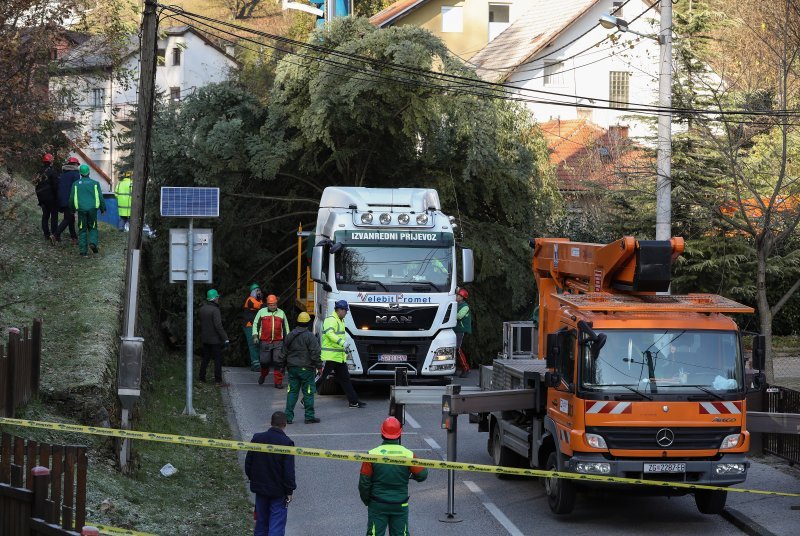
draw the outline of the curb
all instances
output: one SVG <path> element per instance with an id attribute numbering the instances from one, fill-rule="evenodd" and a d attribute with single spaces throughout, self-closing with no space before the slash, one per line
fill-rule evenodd
<path id="1" fill-rule="evenodd" d="M 749 517 L 739 511 L 729 507 L 726 507 L 720 515 L 724 519 L 749 536 L 778 536 Z"/>

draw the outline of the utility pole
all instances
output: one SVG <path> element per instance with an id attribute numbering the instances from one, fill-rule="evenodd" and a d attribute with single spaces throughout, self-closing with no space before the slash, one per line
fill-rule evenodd
<path id="1" fill-rule="evenodd" d="M 660 2 L 660 30 L 659 34 L 660 52 L 659 95 L 659 109 L 657 136 L 657 171 L 656 194 L 656 240 L 669 240 L 671 236 L 671 164 L 672 82 L 672 1 Z"/>
<path id="2" fill-rule="evenodd" d="M 137 118 L 135 138 L 133 179 L 125 278 L 125 296 L 123 322 L 125 331 L 120 351 L 117 381 L 119 397 L 123 408 L 121 418 L 122 428 L 128 428 L 128 415 L 139 396 L 143 340 L 135 337 L 140 256 L 142 241 L 144 206 L 147 179 L 149 175 L 149 162 L 155 83 L 158 19 L 155 0 L 145 0 L 142 23 Z M 126 469 L 129 450 L 129 440 L 124 440 L 120 452 L 121 468 Z"/>

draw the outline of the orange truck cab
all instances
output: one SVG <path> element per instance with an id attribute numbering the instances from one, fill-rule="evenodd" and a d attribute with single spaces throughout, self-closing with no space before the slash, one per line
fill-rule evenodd
<path id="1" fill-rule="evenodd" d="M 727 314 L 753 313 L 751 308 L 713 294 L 668 295 L 672 262 L 684 251 L 683 238 L 673 238 L 669 241 L 638 241 L 631 236 L 607 245 L 577 243 L 564 239 L 543 238 L 534 240 L 533 269 L 539 289 L 538 349 L 544 375 L 536 396 L 541 396 L 540 413 L 527 411 L 528 453 L 505 441 L 521 418 L 497 412 L 490 424 L 496 427 L 490 437 L 490 450 L 500 451 L 494 460 L 502 461 L 504 448 L 526 456 L 530 466 L 586 474 L 728 486 L 745 481 L 748 466 L 749 436 L 745 426 L 747 389 L 742 344 L 737 325 Z M 572 511 L 579 485 L 573 480 L 545 479 L 545 487 L 551 511 L 561 514 Z M 696 490 L 695 497 L 698 509 L 705 514 L 719 513 L 725 506 L 725 490 Z M 658 487 L 656 493 L 685 493 L 686 489 Z M 521 367 L 506 359 L 505 368 Z"/>

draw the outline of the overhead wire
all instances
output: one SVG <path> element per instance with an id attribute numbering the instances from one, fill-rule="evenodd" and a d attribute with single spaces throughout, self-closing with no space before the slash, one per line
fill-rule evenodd
<path id="1" fill-rule="evenodd" d="M 386 61 L 350 53 L 345 53 L 331 48 L 298 41 L 198 15 L 179 8 L 170 7 L 166 9 L 218 32 L 284 53 L 310 58 L 296 50 L 289 50 L 248 38 L 211 24 L 232 27 L 272 40 L 354 61 L 365 63 L 374 67 L 383 67 L 406 74 L 415 75 L 438 84 L 427 86 L 437 90 L 457 91 L 482 97 L 499 98 L 513 101 L 575 107 L 575 103 L 556 100 L 536 99 L 521 97 L 518 91 L 528 91 L 565 98 L 606 102 L 613 104 L 627 104 L 626 113 L 636 112 L 648 114 L 657 114 L 667 112 L 693 113 L 716 116 L 736 115 L 747 116 L 798 116 L 800 112 L 783 110 L 773 111 L 720 110 L 706 109 L 676 108 L 664 108 L 652 105 L 620 103 L 612 100 L 516 87 L 488 82 L 473 78 L 400 65 Z M 364 73 L 369 76 L 405 83 L 410 81 L 387 76 L 326 57 L 310 56 L 313 60 Z M 581 107 L 587 108 L 619 110 L 619 108 L 581 103 Z M 422 81 L 412 80 L 413 84 L 423 86 Z M 449 82 L 456 85 L 442 86 L 442 82 Z M 736 122 L 747 122 L 757 124 L 753 120 Z"/>

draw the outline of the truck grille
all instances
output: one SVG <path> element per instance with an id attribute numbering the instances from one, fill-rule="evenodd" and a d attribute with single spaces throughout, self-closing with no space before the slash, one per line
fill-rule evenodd
<path id="1" fill-rule="evenodd" d="M 609 449 L 628 450 L 711 450 L 718 449 L 723 439 L 728 435 L 740 433 L 741 429 L 737 427 L 704 428 L 686 427 L 587 427 L 586 432 L 601 435 L 605 440 Z M 659 445 L 656 439 L 659 432 L 666 429 L 674 433 L 674 439 L 669 446 Z"/>
<path id="2" fill-rule="evenodd" d="M 401 306 L 393 308 L 382 306 L 351 304 L 350 309 L 355 326 L 360 329 L 396 331 L 426 331 L 432 328 L 438 309 L 438 305 L 419 307 L 407 307 Z"/>

